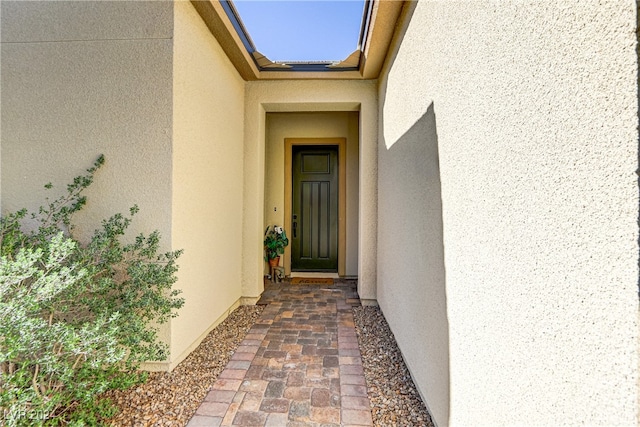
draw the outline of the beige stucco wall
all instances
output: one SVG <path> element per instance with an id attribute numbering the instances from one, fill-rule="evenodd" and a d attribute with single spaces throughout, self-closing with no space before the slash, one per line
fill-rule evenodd
<path id="1" fill-rule="evenodd" d="M 266 171 L 265 176 L 264 227 L 271 224 L 285 225 L 284 210 L 285 167 L 284 138 L 346 138 L 346 151 L 347 178 L 346 187 L 346 257 L 345 275 L 350 276 L 357 276 L 358 272 L 358 180 L 359 116 L 357 112 L 322 112 L 320 113 L 267 113 L 266 122 L 265 165 Z"/>
<path id="2" fill-rule="evenodd" d="M 173 119 L 172 218 L 173 247 L 186 250 L 180 261 L 178 288 L 182 289 L 186 304 L 172 324 L 172 363 L 179 361 L 201 340 L 206 332 L 227 314 L 228 310 L 236 305 L 241 295 L 242 193 L 244 98 L 244 83 L 190 2 L 177 2 L 175 6 L 173 64 Z"/>
<path id="3" fill-rule="evenodd" d="M 380 85 L 378 299 L 420 390 L 438 425 L 636 425 L 638 418 L 638 294 L 638 169 L 636 15 L 634 1 L 530 2 L 511 1 L 497 2 L 472 1 L 455 3 L 421 0 L 416 6 L 396 55 L 388 64 Z"/>
<path id="4" fill-rule="evenodd" d="M 263 249 L 262 238 L 265 224 L 264 211 L 266 123 L 266 112 L 275 112 L 359 111 L 359 162 L 358 257 L 359 295 L 365 300 L 375 300 L 376 263 L 375 246 L 377 235 L 377 208 L 376 204 L 377 182 L 377 102 L 375 81 L 326 81 L 320 82 L 307 80 L 303 81 L 264 81 L 248 82 L 246 86 L 245 109 L 244 181 L 243 230 L 243 296 L 259 296 L 263 289 Z"/>
<path id="5" fill-rule="evenodd" d="M 99 225 L 101 220 L 117 212 L 127 213 L 130 206 L 138 204 L 140 211 L 131 227 L 131 235 L 158 229 L 161 233 L 163 251 L 171 248 L 171 159 L 172 105 L 171 100 L 173 3 L 155 2 L 2 2 L 1 29 L 1 97 L 2 203 L 3 213 L 23 207 L 37 208 L 48 194 L 53 197 L 63 194 L 66 184 L 90 166 L 100 153 L 105 154 L 106 162 L 87 192 L 88 204 L 76 217 L 78 235 L 86 238 Z M 45 192 L 42 185 L 50 181 L 57 187 L 51 192 Z M 168 328 L 163 328 L 163 339 L 169 341 Z"/>

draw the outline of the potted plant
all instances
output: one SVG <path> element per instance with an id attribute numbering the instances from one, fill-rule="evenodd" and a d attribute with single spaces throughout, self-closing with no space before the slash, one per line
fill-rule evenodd
<path id="1" fill-rule="evenodd" d="M 269 226 L 265 229 L 264 238 L 265 261 L 268 261 L 270 266 L 274 267 L 279 265 L 279 255 L 284 254 L 284 248 L 290 243 L 282 226 L 273 225 L 275 226 Z"/>

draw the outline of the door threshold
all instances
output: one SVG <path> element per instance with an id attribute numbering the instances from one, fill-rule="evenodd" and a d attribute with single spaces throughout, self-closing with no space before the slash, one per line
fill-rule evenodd
<path id="1" fill-rule="evenodd" d="M 334 272 L 296 272 L 292 271 L 290 274 L 290 277 L 295 278 L 295 277 L 302 278 L 332 278 L 336 279 L 340 277 L 339 276 L 338 273 Z"/>

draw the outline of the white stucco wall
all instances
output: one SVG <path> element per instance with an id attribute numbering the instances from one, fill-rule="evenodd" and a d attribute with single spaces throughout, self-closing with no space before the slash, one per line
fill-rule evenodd
<path id="1" fill-rule="evenodd" d="M 87 193 L 88 205 L 76 216 L 77 236 L 87 238 L 104 218 L 118 212 L 127 213 L 131 205 L 138 204 L 141 210 L 130 227 L 131 235 L 159 229 L 163 251 L 171 248 L 171 136 L 172 105 L 171 101 L 173 4 L 164 2 L 3 2 L 1 29 L 1 93 L 2 207 L 4 213 L 23 207 L 34 209 L 42 204 L 46 196 L 53 198 L 64 193 L 66 184 L 85 171 L 102 152 L 107 159 Z M 49 193 L 42 188 L 49 181 L 56 187 Z M 161 337 L 169 342 L 167 326 Z"/>
<path id="2" fill-rule="evenodd" d="M 378 298 L 418 386 L 438 425 L 636 425 L 638 418 L 638 224 L 638 168 L 636 16 L 635 1 L 587 1 L 560 4 L 553 1 L 447 2 L 422 0 L 416 6 L 396 55 L 388 62 L 380 86 Z"/>
<path id="3" fill-rule="evenodd" d="M 359 116 L 357 112 L 322 112 L 320 113 L 268 113 L 266 119 L 265 172 L 265 201 L 264 216 L 265 220 L 263 229 L 270 224 L 285 224 L 284 211 L 285 162 L 284 143 L 284 138 L 346 138 L 346 145 L 346 201 L 346 234 L 345 275 L 350 276 L 358 276 L 358 186 Z"/>
<path id="4" fill-rule="evenodd" d="M 85 210 L 78 215 L 78 230 L 81 235 L 90 234 L 102 218 L 116 212 L 125 212 L 136 202 L 141 208 L 133 227 L 145 225 L 161 230 L 167 248 L 170 242 L 170 222 L 171 106 L 171 58 L 172 4 L 160 2 L 143 4 L 56 2 L 10 2 L 2 1 L 2 68 L 1 72 L 3 209 L 14 210 L 23 206 L 38 207 L 49 193 L 42 186 L 50 181 L 59 188 L 51 194 L 63 194 L 66 183 L 90 166 L 100 153 L 105 153 L 106 163 L 88 192 L 89 202 Z M 141 189 L 138 183 L 144 180 L 150 184 Z M 142 24 L 153 18 L 153 23 Z"/>
<path id="5" fill-rule="evenodd" d="M 265 125 L 267 112 L 311 112 L 334 111 L 359 111 L 360 118 L 359 177 L 359 188 L 358 275 L 359 279 L 358 292 L 364 301 L 375 300 L 376 262 L 375 244 L 377 237 L 377 146 L 377 106 L 376 85 L 374 81 L 333 81 L 293 80 L 289 81 L 263 81 L 247 82 L 245 102 L 244 172 L 243 239 L 243 296 L 259 296 L 263 289 L 263 247 L 265 156 Z"/>
<path id="6" fill-rule="evenodd" d="M 181 360 L 203 338 L 203 334 L 225 317 L 229 309 L 237 305 L 241 295 L 242 193 L 244 98 L 244 83 L 190 2 L 176 2 L 175 7 L 174 32 L 173 131 L 172 218 L 173 246 L 186 252 L 181 256 L 178 287 L 182 289 L 186 304 L 172 324 L 172 365 Z"/>

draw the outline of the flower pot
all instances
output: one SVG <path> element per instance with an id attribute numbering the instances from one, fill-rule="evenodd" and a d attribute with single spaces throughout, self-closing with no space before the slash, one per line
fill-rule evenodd
<path id="1" fill-rule="evenodd" d="M 270 267 L 277 267 L 279 264 L 280 257 L 278 255 L 278 257 L 271 259 L 268 260 Z"/>

